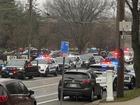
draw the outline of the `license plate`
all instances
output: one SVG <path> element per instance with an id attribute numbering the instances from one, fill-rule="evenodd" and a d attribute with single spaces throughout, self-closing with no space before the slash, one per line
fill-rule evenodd
<path id="1" fill-rule="evenodd" d="M 77 87 L 77 84 L 70 84 L 70 87 Z"/>
<path id="2" fill-rule="evenodd" d="M 9 73 L 9 75 L 13 75 L 13 73 Z"/>

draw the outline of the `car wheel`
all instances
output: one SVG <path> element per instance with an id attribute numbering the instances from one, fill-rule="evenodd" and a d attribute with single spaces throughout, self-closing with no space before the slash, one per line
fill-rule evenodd
<path id="1" fill-rule="evenodd" d="M 102 99 L 103 93 L 103 89 L 101 88 L 100 92 L 97 96 L 98 99 Z"/>
<path id="2" fill-rule="evenodd" d="M 113 91 L 116 91 L 117 89 L 117 78 L 115 78 L 113 82 Z"/>
<path id="3" fill-rule="evenodd" d="M 34 105 L 37 105 L 37 102 L 35 100 Z"/>
<path id="4" fill-rule="evenodd" d="M 33 79 L 33 76 L 30 76 L 27 78 L 32 79 Z"/>
<path id="5" fill-rule="evenodd" d="M 89 100 L 91 103 L 94 99 L 94 93 L 92 89 L 90 96 L 89 95 Z"/>
<path id="6" fill-rule="evenodd" d="M 131 81 L 129 85 L 128 84 L 128 89 L 133 89 L 135 86 L 135 78 L 133 78 L 135 77 L 131 78 Z"/>
<path id="7" fill-rule="evenodd" d="M 45 77 L 47 77 L 48 76 L 49 68 L 47 68 L 45 73 Z"/>
<path id="8" fill-rule="evenodd" d="M 73 96 L 69 96 L 69 97 L 72 101 L 75 97 Z"/>
<path id="9" fill-rule="evenodd" d="M 3 78 L 7 78 L 9 77 L 3 74 L 1 74 L 1 77 Z"/>
<path id="10" fill-rule="evenodd" d="M 57 76 L 58 75 L 57 70 L 56 70 L 54 74 L 54 76 Z"/>
<path id="11" fill-rule="evenodd" d="M 14 78 L 23 79 L 24 81 L 25 77 L 25 74 L 23 73 L 19 73 L 21 74 L 17 76 Z"/>

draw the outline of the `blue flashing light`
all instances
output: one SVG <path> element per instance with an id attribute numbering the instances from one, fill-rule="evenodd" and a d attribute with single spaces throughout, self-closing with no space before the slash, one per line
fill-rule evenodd
<path id="1" fill-rule="evenodd" d="M 112 61 L 113 66 L 114 65 L 118 65 L 118 61 Z"/>
<path id="2" fill-rule="evenodd" d="M 39 55 L 36 59 L 36 60 L 39 59 L 44 59 L 44 56 L 43 55 Z"/>

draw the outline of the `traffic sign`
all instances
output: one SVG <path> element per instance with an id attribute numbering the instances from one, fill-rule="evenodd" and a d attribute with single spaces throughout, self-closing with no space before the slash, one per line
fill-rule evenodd
<path id="1" fill-rule="evenodd" d="M 131 31 L 132 23 L 133 22 L 127 22 L 124 20 L 120 22 L 119 25 L 119 31 Z"/>
<path id="2" fill-rule="evenodd" d="M 61 41 L 61 49 L 60 49 L 62 53 L 68 53 L 69 51 L 69 42 L 65 41 Z"/>

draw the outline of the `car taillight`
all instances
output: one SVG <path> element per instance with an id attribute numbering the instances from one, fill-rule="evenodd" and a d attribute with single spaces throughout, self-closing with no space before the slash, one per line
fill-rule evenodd
<path id="1" fill-rule="evenodd" d="M 92 82 L 89 80 L 83 80 L 82 83 L 85 84 L 90 84 Z"/>
<path id="2" fill-rule="evenodd" d="M 17 68 L 12 68 L 12 73 L 14 73 L 15 74 L 17 70 Z"/>
<path id="3" fill-rule="evenodd" d="M 0 96 L 0 103 L 6 102 L 8 100 L 8 96 Z"/>

